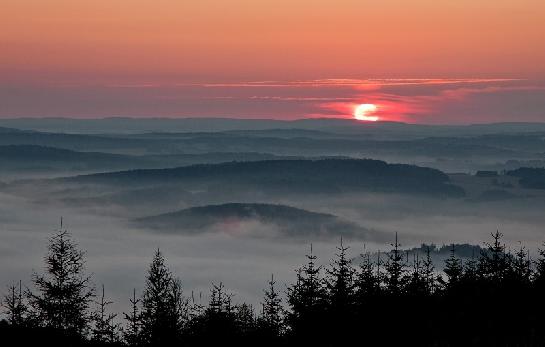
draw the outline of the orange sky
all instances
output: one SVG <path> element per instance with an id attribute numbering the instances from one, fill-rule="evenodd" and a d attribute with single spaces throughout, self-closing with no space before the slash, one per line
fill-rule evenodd
<path id="1" fill-rule="evenodd" d="M 446 78 L 482 77 L 545 79 L 545 0 L 535 0 L 243 0 L 0 0 L 0 84 L 22 85 L 70 84 L 74 85 L 140 83 L 152 84 L 221 81 L 244 81 L 337 78 L 441 77 Z"/>
<path id="2" fill-rule="evenodd" d="M 171 74 L 206 79 L 213 76 L 250 79 L 279 76 L 324 77 L 351 75 L 381 77 L 385 75 L 462 77 L 480 75 L 500 75 L 504 77 L 526 77 L 545 73 L 545 2 L 540 0 L 341 0 L 331 1 L 309 0 L 206 0 L 192 1 L 159 0 L 2 0 L 0 37 L 2 70 L 61 72 L 60 80 L 92 75 L 96 78 L 131 75 L 161 79 Z"/>

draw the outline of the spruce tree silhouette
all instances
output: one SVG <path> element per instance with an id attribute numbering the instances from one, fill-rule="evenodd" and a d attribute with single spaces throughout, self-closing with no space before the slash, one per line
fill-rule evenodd
<path id="1" fill-rule="evenodd" d="M 141 301 L 142 306 L 140 315 L 141 337 L 141 343 L 146 346 L 170 346 L 180 342 L 181 339 L 182 327 L 184 323 L 186 302 L 182 295 L 182 291 L 180 282 L 171 273 L 165 264 L 165 260 L 160 250 L 157 250 L 150 265 L 146 280 L 146 286 L 143 293 Z"/>
<path id="2" fill-rule="evenodd" d="M 479 259 L 473 253 L 471 258 L 463 262 L 463 266 L 462 281 L 466 288 L 468 287 L 471 288 L 478 289 L 477 286 L 480 281 L 482 277 L 481 272 L 480 274 L 478 263 L 479 265 Z"/>
<path id="3" fill-rule="evenodd" d="M 387 254 L 388 258 L 384 266 L 385 270 L 385 278 L 384 276 L 386 290 L 388 291 L 389 295 L 395 296 L 399 296 L 403 293 L 407 281 L 406 274 L 406 263 L 404 260 L 403 252 L 398 248 L 401 246 L 398 242 L 398 236 L 396 232 L 395 239 L 395 243 L 391 245 L 394 248 Z"/>
<path id="4" fill-rule="evenodd" d="M 535 315 L 535 326 L 540 327 L 545 326 L 545 315 L 542 313 L 545 312 L 545 296 L 542 294 L 545 293 L 545 249 L 541 248 L 539 251 L 539 258 L 535 262 L 535 270 L 532 276 L 532 301 L 535 306 L 536 310 L 539 314 Z M 545 329 L 538 328 L 533 331 L 535 335 L 535 339 L 542 342 L 545 346 Z M 543 243 L 542 247 L 545 246 Z"/>
<path id="5" fill-rule="evenodd" d="M 129 300 L 131 307 L 131 311 L 128 313 L 124 313 L 124 317 L 127 322 L 127 326 L 123 331 L 123 335 L 125 343 L 129 346 L 133 347 L 142 345 L 141 340 L 141 317 L 139 308 L 140 300 L 136 296 L 136 289 L 133 289 L 133 297 Z"/>
<path id="6" fill-rule="evenodd" d="M 211 297 L 208 309 L 209 312 L 217 314 L 222 314 L 229 315 L 233 313 L 232 294 L 226 293 L 224 284 L 221 282 L 217 285 L 213 284 L 211 291 Z"/>
<path id="7" fill-rule="evenodd" d="M 220 343 L 227 344 L 233 344 L 240 340 L 242 334 L 240 330 L 239 322 L 237 322 L 237 308 L 232 302 L 232 294 L 226 292 L 224 284 L 220 282 L 219 284 L 213 284 L 210 293 L 210 300 L 208 305 L 201 315 L 195 317 L 192 321 L 188 332 L 191 338 L 191 345 L 200 346 L 212 346 Z"/>
<path id="8" fill-rule="evenodd" d="M 322 338 L 322 334 L 327 326 L 325 317 L 326 299 L 327 298 L 325 285 L 321 277 L 321 267 L 316 264 L 317 257 L 313 254 L 313 248 L 311 244 L 310 252 L 307 256 L 308 262 L 297 270 L 297 279 L 295 284 L 288 288 L 287 295 L 288 303 L 291 309 L 287 316 L 290 327 L 290 333 L 296 343 L 305 344 L 317 343 Z"/>
<path id="9" fill-rule="evenodd" d="M 422 266 L 422 276 L 424 280 L 425 286 L 426 294 L 431 295 L 435 293 L 437 288 L 437 284 L 438 276 L 436 275 L 435 268 L 431 255 L 431 250 L 428 245 L 426 248 L 426 257 L 423 261 Z"/>
<path id="10" fill-rule="evenodd" d="M 68 334 L 72 334 L 83 338 L 88 331 L 92 317 L 89 311 L 90 304 L 94 296 L 94 290 L 91 284 L 89 276 L 85 275 L 85 269 L 84 252 L 79 250 L 67 230 L 60 230 L 49 239 L 48 252 L 45 258 L 46 267 L 44 274 L 33 274 L 33 282 L 38 292 L 34 293 L 27 289 L 27 294 L 33 314 L 40 325 L 64 331 Z"/>
<path id="11" fill-rule="evenodd" d="M 532 276 L 532 263 L 529 254 L 528 250 L 521 244 L 519 250 L 515 252 L 514 256 L 512 258 L 512 281 L 515 281 L 512 285 L 517 286 L 520 290 L 529 288 L 531 284 Z"/>
<path id="12" fill-rule="evenodd" d="M 277 338 L 281 337 L 284 331 L 284 310 L 282 306 L 282 299 L 279 292 L 276 290 L 275 285 L 274 275 L 271 275 L 271 279 L 268 283 L 268 287 L 264 292 L 264 298 L 263 298 L 261 315 L 258 319 L 258 327 L 260 335 L 262 338 L 271 340 L 271 345 L 276 342 Z"/>
<path id="13" fill-rule="evenodd" d="M 462 278 L 463 272 L 463 267 L 462 260 L 457 258 L 455 253 L 456 249 L 453 243 L 451 246 L 450 254 L 449 258 L 445 260 L 445 265 L 444 272 L 447 278 L 447 282 L 441 281 L 444 287 L 448 291 L 453 291 L 457 286 Z"/>
<path id="14" fill-rule="evenodd" d="M 375 263 L 372 262 L 370 253 L 361 254 L 360 256 L 362 260 L 359 267 L 359 271 L 357 272 L 354 284 L 355 290 L 355 297 L 356 305 L 361 307 L 369 303 L 369 301 L 381 294 L 381 289 L 382 275 L 380 267 L 381 266 L 380 251 L 377 254 L 377 259 Z"/>
<path id="15" fill-rule="evenodd" d="M 481 256 L 478 263 L 478 268 L 481 278 L 487 281 L 491 285 L 501 285 L 508 277 L 510 268 L 509 264 L 510 260 L 504 245 L 500 242 L 503 236 L 498 230 L 496 233 L 492 233 L 493 243 L 486 243 L 487 248 L 481 252 Z"/>
<path id="16" fill-rule="evenodd" d="M 328 301 L 331 312 L 339 311 L 344 312 L 353 304 L 354 296 L 354 283 L 355 269 L 351 266 L 351 261 L 347 256 L 347 252 L 349 248 L 344 246 L 341 238 L 340 246 L 337 247 L 337 251 L 336 258 L 333 262 L 330 269 L 327 269 L 326 285 L 328 290 Z"/>
<path id="17" fill-rule="evenodd" d="M 369 253 L 363 255 L 358 270 L 353 268 L 346 247 L 342 242 L 323 279 L 312 248 L 305 264 L 297 270 L 297 282 L 287 288 L 287 303 L 289 307 L 285 312 L 273 276 L 264 292 L 261 314 L 257 319 L 251 304 L 233 304 L 232 294 L 227 293 L 222 283 L 212 286 L 210 299 L 207 307 L 193 298 L 190 304 L 183 294 L 180 282 L 169 270 L 160 251 L 155 253 L 146 278 L 146 287 L 140 299 L 133 290 L 130 313 L 124 314 L 127 324 L 123 333 L 126 346 L 276 346 L 292 346 L 407 345 L 443 347 L 464 346 L 484 347 L 545 346 L 544 316 L 545 251 L 541 250 L 539 258 L 533 263 L 527 249 L 521 245 L 514 253 L 503 245 L 500 232 L 496 232 L 481 254 L 463 262 L 456 257 L 454 244 L 445 265 L 446 280 L 439 280 L 428 247 L 424 258 L 414 255 L 410 267 L 396 237 L 384 267 L 378 254 L 374 263 Z M 24 295 L 22 283 L 10 287 L 2 302 L 7 318 L 0 322 L 1 345 L 27 346 L 52 345 L 77 347 L 90 346 L 121 346 L 116 337 L 115 315 L 108 312 L 109 301 L 105 297 L 104 286 L 96 300 L 98 308 L 93 316 L 88 311 L 93 298 L 89 277 L 85 276 L 83 254 L 65 231 L 59 231 L 50 240 L 45 274 L 32 276 L 39 292 L 33 294 L 27 289 Z"/>
<path id="18" fill-rule="evenodd" d="M 539 290 L 545 290 L 545 248 L 541 248 L 540 250 L 539 248 L 539 258 L 536 260 L 535 265 L 535 271 L 533 275 L 533 283 L 535 288 Z M 543 247 L 545 247 L 545 243 L 544 242 Z"/>
<path id="19" fill-rule="evenodd" d="M 407 277 L 405 290 L 406 294 L 413 296 L 420 296 L 428 294 L 427 290 L 426 281 L 425 277 L 422 263 L 419 258 L 419 254 L 413 254 L 413 261 L 412 268 L 410 273 Z"/>
<path id="20" fill-rule="evenodd" d="M 385 309 L 383 302 L 385 293 L 383 290 L 383 273 L 381 269 L 382 262 L 380 251 L 376 256 L 376 260 L 373 262 L 369 253 L 361 254 L 361 262 L 358 270 L 355 275 L 354 288 L 354 306 L 355 315 L 352 324 L 348 325 L 350 333 L 348 337 L 355 341 L 361 340 L 361 335 L 365 335 L 365 339 L 368 345 L 372 345 L 376 343 L 380 343 L 380 339 L 374 339 L 375 335 L 382 336 L 383 320 L 387 318 L 382 316 Z"/>
<path id="21" fill-rule="evenodd" d="M 119 334 L 120 330 L 120 326 L 115 321 L 117 314 L 111 313 L 108 312 L 108 306 L 114 303 L 105 299 L 105 292 L 104 285 L 102 285 L 101 292 L 99 298 L 96 302 L 97 308 L 93 315 L 94 327 L 93 325 L 91 341 L 95 343 L 104 345 L 111 344 L 115 344 L 120 342 Z"/>
<path id="22" fill-rule="evenodd" d="M 7 316 L 9 324 L 13 326 L 22 327 L 28 324 L 27 318 L 28 308 L 24 300 L 22 287 L 22 283 L 23 282 L 19 281 L 18 285 L 13 284 L 8 287 L 8 294 L 5 295 L 2 302 L 2 306 L 6 309 L 5 313 Z"/>
<path id="23" fill-rule="evenodd" d="M 351 330 L 354 322 L 355 314 L 354 308 L 355 298 L 355 286 L 354 282 L 355 276 L 355 270 L 352 266 L 347 254 L 349 247 L 344 247 L 342 237 L 340 244 L 337 248 L 336 257 L 330 266 L 326 271 L 327 275 L 325 282 L 327 290 L 327 318 L 329 325 L 330 336 L 335 336 L 335 343 L 346 343 L 350 337 L 345 332 L 345 330 Z"/>

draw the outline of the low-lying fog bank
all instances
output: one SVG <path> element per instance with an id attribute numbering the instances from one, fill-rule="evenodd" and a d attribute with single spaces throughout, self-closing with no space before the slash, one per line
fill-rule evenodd
<path id="1" fill-rule="evenodd" d="M 133 288 L 143 288 L 145 272 L 155 249 L 160 248 L 164 253 L 170 266 L 182 279 L 186 292 L 203 293 L 206 300 L 212 282 L 222 282 L 238 296 L 256 305 L 260 301 L 263 286 L 273 272 L 280 283 L 292 283 L 295 279 L 294 269 L 304 262 L 311 242 L 321 264 L 328 265 L 341 238 L 333 233 L 324 235 L 320 230 L 304 230 L 304 237 L 281 232 L 275 224 L 256 218 L 226 225 L 216 223 L 196 233 L 154 230 L 136 227 L 130 223 L 131 208 L 118 205 L 115 210 L 106 205 L 102 208 L 62 203 L 51 196 L 49 200 L 33 200 L 28 197 L 0 194 L 0 228 L 2 242 L 0 248 L 0 285 L 3 289 L 11 282 L 21 280 L 29 286 L 32 272 L 41 270 L 48 237 L 59 227 L 61 217 L 81 247 L 87 251 L 88 270 L 93 273 L 93 281 L 98 285 L 103 283 L 116 303 L 116 310 L 125 311 Z M 374 230 L 384 237 L 377 239 L 362 233 L 344 234 L 352 256 L 356 256 L 363 251 L 364 243 L 367 251 L 387 250 L 397 231 L 403 248 L 417 246 L 424 242 L 437 244 L 464 243 L 482 245 L 497 228 L 504 233 L 504 240 L 510 248 L 518 247 L 521 240 L 534 253 L 545 239 L 541 226 L 545 221 L 542 211 L 545 201 L 540 198 L 532 198 L 481 203 L 469 202 L 464 199 L 442 199 L 392 194 L 362 193 L 331 197 L 326 195 L 279 198 L 268 202 L 335 216 L 358 225 L 367 230 Z M 165 212 L 178 210 L 170 206 L 158 204 L 157 209 Z M 139 216 L 154 215 L 149 210 L 139 209 Z"/>

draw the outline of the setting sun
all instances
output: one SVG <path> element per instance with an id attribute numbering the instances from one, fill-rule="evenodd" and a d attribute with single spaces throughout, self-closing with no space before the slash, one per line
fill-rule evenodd
<path id="1" fill-rule="evenodd" d="M 376 105 L 372 104 L 360 104 L 355 108 L 354 113 L 354 118 L 358 120 L 367 121 L 372 121 L 374 122 L 379 120 L 379 116 L 373 116 L 373 115 L 377 110 L 378 109 Z"/>

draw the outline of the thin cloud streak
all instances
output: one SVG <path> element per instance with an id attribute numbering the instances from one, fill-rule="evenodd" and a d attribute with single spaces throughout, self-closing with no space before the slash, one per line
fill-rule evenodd
<path id="1" fill-rule="evenodd" d="M 365 86 L 393 86 L 416 85 L 432 85 L 453 84 L 486 83 L 521 81 L 523 79 L 508 79 L 504 78 L 488 79 L 477 78 L 473 79 L 429 79 L 425 78 L 417 79 L 405 79 L 402 78 L 398 79 L 322 79 L 303 81 L 289 81 L 285 82 L 279 81 L 257 81 L 226 83 L 200 83 L 176 84 L 179 86 L 197 86 L 213 88 L 232 87 L 258 88 L 263 87 L 283 88 L 284 87 L 308 87 L 337 86 L 341 87 L 346 86 L 350 87 Z"/>
<path id="2" fill-rule="evenodd" d="M 545 117 L 540 110 L 544 109 L 545 91 L 545 82 L 520 79 L 496 78 L 417 78 L 361 79 L 332 78 L 326 79 L 283 81 L 263 80 L 259 81 L 158 84 L 147 81 L 131 83 L 115 83 L 99 85 L 86 85 L 0 86 L 0 117 L 34 117 L 53 116 L 90 118 L 116 116 L 139 117 L 220 117 L 292 119 L 310 117 L 352 118 L 354 109 L 357 105 L 367 103 L 377 105 L 378 109 L 374 115 L 383 120 L 422 123 L 445 123 L 511 121 L 545 121 Z"/>

